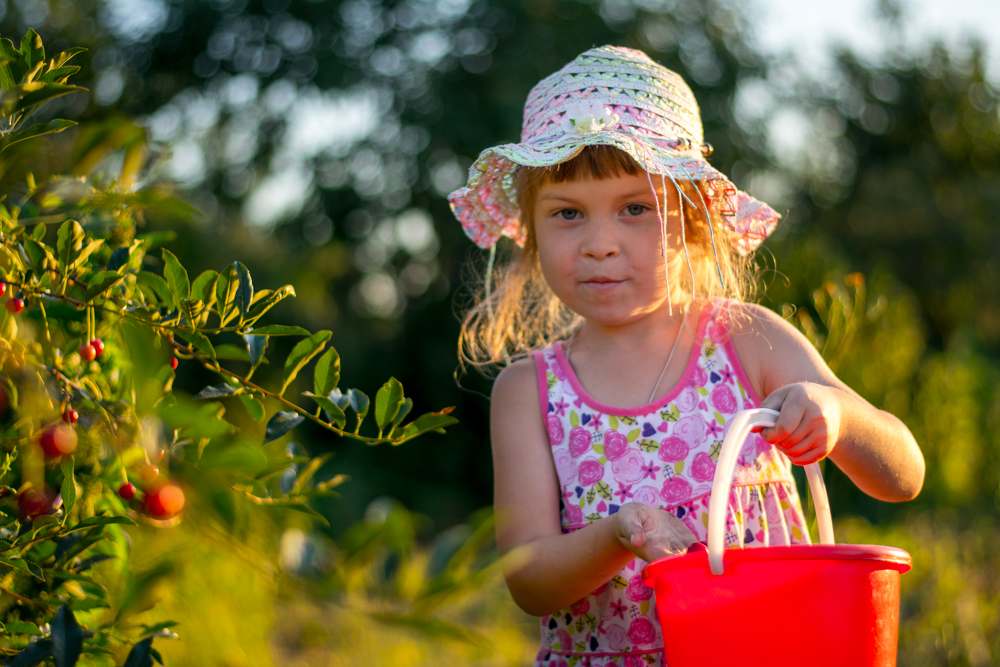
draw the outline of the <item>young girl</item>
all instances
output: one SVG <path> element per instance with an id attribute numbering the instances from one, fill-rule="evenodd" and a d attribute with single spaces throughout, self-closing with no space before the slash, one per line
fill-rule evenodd
<path id="1" fill-rule="evenodd" d="M 708 163 L 697 104 L 683 80 L 636 50 L 603 46 L 586 52 L 532 89 L 525 108 L 522 142 L 487 149 L 473 168 L 468 186 L 450 195 L 454 212 L 476 244 L 491 249 L 485 294 L 464 320 L 462 343 L 464 357 L 478 365 L 507 364 L 494 383 L 491 413 L 498 543 L 510 592 L 524 611 L 541 617 L 542 644 L 537 667 L 662 665 L 662 640 L 651 590 L 641 582 L 640 571 L 648 561 L 685 552 L 692 543 L 706 540 L 707 509 L 718 450 L 730 419 L 741 409 L 762 406 L 781 411 L 775 426 L 746 439 L 729 502 L 727 544 L 736 548 L 809 542 L 789 462 L 801 465 L 829 457 L 866 493 L 889 502 L 912 499 L 921 488 L 925 465 L 914 439 L 901 421 L 869 404 L 834 376 L 811 345 L 789 324 L 765 308 L 742 302 L 750 274 L 747 256 L 773 228 L 778 216 L 767 206 L 738 191 Z M 495 243 L 504 234 L 521 246 L 510 262 L 494 267 Z"/>

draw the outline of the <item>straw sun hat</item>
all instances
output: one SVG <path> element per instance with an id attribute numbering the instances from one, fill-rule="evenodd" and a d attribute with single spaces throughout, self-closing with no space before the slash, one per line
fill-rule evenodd
<path id="1" fill-rule="evenodd" d="M 705 159 L 711 150 L 704 140 L 698 105 L 689 87 L 679 75 L 654 62 L 644 52 L 620 47 L 604 46 L 586 51 L 557 72 L 543 79 L 530 92 L 525 106 L 521 143 L 504 144 L 484 150 L 471 168 L 468 184 L 448 195 L 451 207 L 467 234 L 480 248 L 491 248 L 504 235 L 523 245 L 525 235 L 512 178 L 518 166 L 545 167 L 568 161 L 588 145 L 612 145 L 627 153 L 649 174 L 665 179 L 709 182 L 713 192 L 724 197 L 721 235 L 743 255 L 752 252 L 775 227 L 779 216 L 772 208 L 740 191 Z M 703 201 L 690 203 L 707 208 Z"/>

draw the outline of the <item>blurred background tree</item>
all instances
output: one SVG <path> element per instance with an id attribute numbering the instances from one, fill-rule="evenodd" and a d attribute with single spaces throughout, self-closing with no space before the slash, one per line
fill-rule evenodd
<path id="1" fill-rule="evenodd" d="M 149 228 L 177 230 L 176 254 L 195 272 L 239 257 L 263 283 L 296 285 L 299 297 L 274 310 L 280 320 L 331 330 L 339 351 L 358 363 L 342 370 L 347 386 L 395 373 L 421 405 L 456 405 L 460 423 L 444 438 L 394 450 L 342 447 L 303 427 L 301 436 L 310 451 L 332 450 L 337 470 L 352 476 L 343 497 L 326 505 L 331 538 L 342 539 L 346 530 L 389 495 L 430 521 L 414 519 L 414 534 L 427 542 L 492 502 L 487 422 L 489 382 L 473 374 L 456 377 L 457 311 L 473 285 L 468 268 L 484 261 L 454 223 L 443 195 L 462 184 L 479 149 L 518 137 L 523 100 L 533 84 L 591 45 L 610 43 L 640 48 L 689 80 L 700 103 L 715 165 L 786 214 L 762 258 L 762 302 L 778 310 L 785 302 L 799 306 L 795 320 L 827 348 L 828 358 L 851 387 L 908 422 L 928 456 L 927 486 L 918 501 L 901 507 L 877 503 L 857 492 L 831 465 L 827 473 L 835 512 L 844 517 L 847 535 L 911 548 L 918 562 L 904 601 L 900 664 L 988 664 L 1000 655 L 994 549 L 1000 488 L 1000 257 L 997 253 L 1000 137 L 997 87 L 986 78 L 984 46 L 904 48 L 895 38 L 906 12 L 887 12 L 885 54 L 874 61 L 843 50 L 831 75 L 817 81 L 788 60 L 765 57 L 757 50 L 747 7 L 732 0 L 348 0 L 8 0 L 0 29 L 7 36 L 35 26 L 53 49 L 86 44 L 80 82 L 94 94 L 67 96 L 51 114 L 84 120 L 133 118 L 161 153 L 162 177 L 173 179 L 204 215 L 194 224 L 149 218 Z M 196 392 L 208 378 L 194 374 L 177 382 Z M 789 144 L 787 117 L 807 140 Z"/>

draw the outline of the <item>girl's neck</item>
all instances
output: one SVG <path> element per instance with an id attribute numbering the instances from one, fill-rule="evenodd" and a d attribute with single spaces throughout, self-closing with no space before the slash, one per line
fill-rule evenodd
<path id="1" fill-rule="evenodd" d="M 678 296 L 669 308 L 666 304 L 654 311 L 629 323 L 617 325 L 605 325 L 585 320 L 572 338 L 572 350 L 585 353 L 590 350 L 600 350 L 602 354 L 614 355 L 619 352 L 634 354 L 650 348 L 659 349 L 664 342 L 672 343 L 687 314 L 700 311 L 697 301 Z"/>

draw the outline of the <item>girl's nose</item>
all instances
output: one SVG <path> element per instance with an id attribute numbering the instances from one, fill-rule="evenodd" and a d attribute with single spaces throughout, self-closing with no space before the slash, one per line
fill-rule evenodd
<path id="1" fill-rule="evenodd" d="M 614 235 L 611 223 L 598 219 L 591 222 L 586 229 L 586 235 L 581 246 L 582 255 L 598 259 L 602 259 L 617 255 L 620 249 L 618 242 Z"/>

